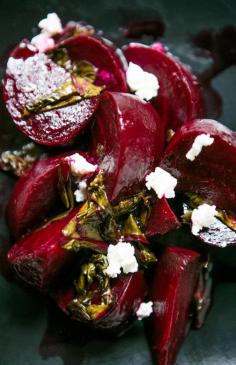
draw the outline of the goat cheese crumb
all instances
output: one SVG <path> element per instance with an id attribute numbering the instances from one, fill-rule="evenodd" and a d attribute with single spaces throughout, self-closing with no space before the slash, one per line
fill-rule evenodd
<path id="1" fill-rule="evenodd" d="M 41 20 L 38 24 L 39 28 L 41 28 L 41 29 L 43 33 L 47 33 L 48 35 L 53 36 L 62 32 L 63 30 L 60 18 L 58 16 L 56 13 L 49 13 L 46 18 Z"/>
<path id="2" fill-rule="evenodd" d="M 145 302 L 141 303 L 136 313 L 136 314 L 138 318 L 138 320 L 141 320 L 145 318 L 150 316 L 150 315 L 153 311 L 153 303 L 154 302 L 150 301 L 146 303 Z"/>
<path id="3" fill-rule="evenodd" d="M 209 135 L 211 134 L 201 134 L 196 137 L 192 145 L 191 149 L 187 152 L 186 157 L 188 159 L 191 161 L 194 161 L 197 156 L 201 153 L 203 147 L 208 146 L 209 146 L 214 142 L 214 138 Z"/>
<path id="4" fill-rule="evenodd" d="M 159 83 L 157 78 L 154 74 L 144 71 L 141 67 L 131 62 L 130 61 L 126 74 L 127 83 L 131 91 L 135 92 L 135 96 L 136 94 L 140 99 L 145 100 L 149 100 L 158 95 Z"/>
<path id="5" fill-rule="evenodd" d="M 159 199 L 163 197 L 168 198 L 174 198 L 175 196 L 175 192 L 174 190 L 177 184 L 177 179 L 172 176 L 171 174 L 159 167 L 156 167 L 154 172 L 152 172 L 148 175 L 147 175 L 145 179 L 146 181 L 146 186 L 148 190 L 151 190 L 151 188 L 155 191 Z"/>
<path id="6" fill-rule="evenodd" d="M 87 196 L 87 185 L 86 180 L 81 180 L 78 184 L 78 190 L 77 188 L 74 192 L 75 199 L 77 203 L 84 202 L 86 200 Z"/>
<path id="7" fill-rule="evenodd" d="M 39 51 L 40 52 L 45 52 L 51 49 L 55 46 L 55 42 L 53 38 L 51 38 L 48 34 L 44 33 L 41 33 L 31 39 L 31 44 L 35 46 Z"/>
<path id="8" fill-rule="evenodd" d="M 192 225 L 192 232 L 194 235 L 198 235 L 199 231 L 203 228 L 209 227 L 212 223 L 213 225 L 215 221 L 215 215 L 217 214 L 216 207 L 215 205 L 209 205 L 205 203 L 193 210 L 191 217 Z"/>
<path id="9" fill-rule="evenodd" d="M 83 156 L 78 153 L 76 153 L 71 156 L 67 157 L 66 156 L 66 160 L 70 162 L 71 171 L 74 176 L 78 176 L 80 177 L 88 174 L 93 172 L 97 169 L 97 165 L 94 165 L 88 162 Z"/>
<path id="10" fill-rule="evenodd" d="M 128 242 L 124 242 L 121 238 L 116 245 L 109 244 L 107 255 L 108 262 L 108 266 L 106 270 L 107 275 L 112 278 L 116 278 L 119 273 L 120 275 L 122 269 L 125 274 L 129 273 L 133 273 L 138 271 L 138 263 L 135 256 L 135 251 L 133 246 Z"/>

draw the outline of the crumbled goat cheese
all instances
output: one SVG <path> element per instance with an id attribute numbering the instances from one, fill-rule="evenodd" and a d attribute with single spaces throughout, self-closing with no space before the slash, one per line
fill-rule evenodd
<path id="1" fill-rule="evenodd" d="M 149 100 L 158 95 L 159 83 L 157 77 L 151 73 L 149 73 L 145 71 L 139 66 L 131 62 L 130 61 L 126 74 L 127 83 L 131 91 L 135 92 L 135 96 L 136 94 L 140 99 L 145 100 Z"/>
<path id="2" fill-rule="evenodd" d="M 216 210 L 216 206 L 212 205 L 213 206 L 204 203 L 197 208 L 193 210 L 191 217 L 192 225 L 192 232 L 194 235 L 198 235 L 199 231 L 203 228 L 209 227 L 212 223 L 213 225 L 215 221 L 215 216 L 217 212 Z"/>
<path id="3" fill-rule="evenodd" d="M 146 186 L 148 190 L 154 189 L 159 199 L 163 197 L 168 198 L 174 198 L 175 196 L 175 192 L 174 190 L 177 184 L 177 179 L 172 176 L 171 174 L 159 167 L 156 167 L 154 172 L 152 172 L 148 175 L 146 177 Z"/>
<path id="4" fill-rule="evenodd" d="M 78 153 L 76 153 L 66 158 L 70 163 L 71 171 L 74 176 L 83 176 L 93 172 L 97 169 L 97 165 L 94 165 L 88 162 L 83 156 Z"/>
<path id="5" fill-rule="evenodd" d="M 136 314 L 138 318 L 138 320 L 142 320 L 142 319 L 150 316 L 150 315 L 153 311 L 153 303 L 154 302 L 150 301 L 146 303 L 145 302 L 141 303 L 136 313 Z"/>
<path id="6" fill-rule="evenodd" d="M 60 18 L 58 16 L 56 13 L 49 13 L 46 18 L 41 20 L 38 24 L 39 28 L 41 28 L 42 32 L 45 33 L 46 33 L 51 36 L 61 33 L 63 30 Z"/>
<path id="7" fill-rule="evenodd" d="M 44 33 L 41 33 L 36 36 L 32 38 L 31 43 L 33 45 L 40 51 L 38 52 L 45 52 L 53 48 L 55 45 L 54 39 L 51 38 L 48 34 Z"/>
<path id="8" fill-rule="evenodd" d="M 117 244 L 115 245 L 110 244 L 108 248 L 107 256 L 108 262 L 108 266 L 106 270 L 107 275 L 113 278 L 117 277 L 117 275 L 121 273 L 121 268 L 125 274 L 129 273 L 133 273 L 138 271 L 138 264 L 135 255 L 135 251 L 133 246 L 128 242 L 124 242 L 123 240 L 119 240 Z"/>
<path id="9" fill-rule="evenodd" d="M 209 146 L 214 142 L 214 138 L 209 135 L 211 134 L 201 134 L 196 137 L 192 145 L 191 149 L 187 152 L 186 157 L 188 159 L 191 161 L 195 161 L 194 160 L 201 152 L 203 147 L 205 146 Z"/>
<path id="10" fill-rule="evenodd" d="M 81 180 L 78 184 L 78 190 L 77 188 L 74 192 L 75 199 L 77 203 L 84 202 L 86 200 L 87 194 L 87 185 L 86 180 Z"/>

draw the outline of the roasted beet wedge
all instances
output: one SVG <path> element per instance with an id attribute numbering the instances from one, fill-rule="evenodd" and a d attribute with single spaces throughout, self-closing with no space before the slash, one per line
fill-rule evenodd
<path id="1" fill-rule="evenodd" d="M 74 256 L 73 253 L 63 248 L 62 246 L 67 243 L 68 239 L 62 232 L 63 228 L 76 216 L 80 208 L 77 207 L 63 218 L 53 221 L 47 225 L 35 231 L 18 241 L 10 250 L 8 254 L 8 259 L 13 268 L 16 273 L 22 280 L 44 292 L 57 280 L 60 275 L 64 276 L 65 272 L 62 270 L 72 262 Z"/>
<path id="2" fill-rule="evenodd" d="M 76 36 L 68 39 L 60 43 L 60 46 L 66 48 L 68 52 L 69 56 L 72 61 L 78 61 L 85 60 L 91 63 L 98 69 L 97 74 L 96 84 L 105 86 L 107 90 L 113 91 L 128 92 L 127 86 L 124 67 L 126 66 L 122 64 L 122 56 L 121 50 L 117 51 L 108 40 L 90 36 Z M 119 57 L 119 51 L 121 54 Z"/>
<path id="3" fill-rule="evenodd" d="M 104 92 L 101 97 L 100 105 L 95 123 L 92 132 L 92 153 L 98 156 L 99 165 L 104 171 L 104 182 L 109 200 L 113 202 L 118 199 L 134 194 L 144 186 L 144 178 L 155 166 L 159 160 L 163 149 L 164 139 L 164 135 L 162 122 L 151 104 L 141 101 L 135 96 L 122 93 Z"/>
<path id="4" fill-rule="evenodd" d="M 153 101 L 154 106 L 156 107 L 167 128 L 175 130 L 190 119 L 204 116 L 204 105 L 200 87 L 191 72 L 182 65 L 179 60 L 157 48 L 158 47 L 149 47 L 139 44 L 132 43 L 124 49 L 124 53 L 128 61 L 139 65 L 146 71 L 152 73 L 158 78 L 160 86 L 158 95 Z"/>
<path id="5" fill-rule="evenodd" d="M 69 174 L 69 165 L 65 158 L 73 154 L 72 152 L 58 156 L 44 159 L 43 159 L 36 162 L 22 175 L 16 183 L 11 193 L 8 204 L 7 213 L 8 223 L 11 229 L 11 232 L 15 238 L 19 238 L 23 234 L 32 229 L 43 222 L 44 218 L 57 212 L 62 206 L 58 184 L 59 182 L 59 168 L 66 182 L 66 180 Z"/>
<path id="6" fill-rule="evenodd" d="M 98 101 L 97 97 L 82 100 L 74 104 L 56 108 L 52 110 L 41 112 L 36 112 L 26 116 L 24 112 L 27 104 L 31 104 L 42 98 L 50 94 L 68 80 L 70 74 L 62 67 L 53 62 L 46 54 L 37 52 L 32 50 L 32 45 L 23 41 L 12 53 L 9 59 L 5 77 L 3 81 L 3 95 L 6 106 L 13 120 L 18 128 L 25 134 L 33 140 L 44 145 L 66 145 L 71 143 L 80 130 L 84 128 L 93 115 L 98 105 Z"/>
<path id="7" fill-rule="evenodd" d="M 181 127 L 175 134 L 168 146 L 161 161 L 160 166 L 169 172 L 178 179 L 177 190 L 184 192 L 190 192 L 198 194 L 209 202 L 215 205 L 219 208 L 231 211 L 236 213 L 236 134 L 216 121 L 204 119 L 202 120 L 196 120 Z M 215 140 L 210 146 L 204 147 L 198 156 L 192 162 L 186 158 L 187 151 L 189 151 L 196 137 L 202 134 L 209 134 Z"/>
<path id="8" fill-rule="evenodd" d="M 178 352 L 183 340 L 190 325 L 190 319 L 191 307 L 197 282 L 199 275 L 200 266 L 199 261 L 199 254 L 193 251 L 177 247 L 167 247 L 157 265 L 155 274 L 150 293 L 150 299 L 154 302 L 152 318 L 150 320 L 150 330 L 151 342 L 156 365 L 173 365 Z"/>
<path id="9" fill-rule="evenodd" d="M 147 288 L 142 274 L 140 271 L 136 273 L 125 275 L 121 275 L 117 278 L 111 280 L 110 285 L 110 299 L 109 297 L 110 304 L 99 307 L 101 299 L 98 295 L 95 299 L 94 305 L 86 309 L 91 315 L 84 315 L 81 312 L 81 307 L 78 306 L 76 311 L 76 303 L 75 299 L 77 298 L 75 289 L 72 287 L 62 290 L 60 290 L 53 296 L 60 308 L 74 319 L 87 323 L 93 328 L 99 329 L 105 331 L 115 331 L 123 329 L 135 314 L 139 305 L 144 299 L 147 292 Z"/>
<path id="10" fill-rule="evenodd" d="M 148 221 L 145 233 L 147 237 L 151 237 L 159 234 L 162 235 L 166 234 L 168 232 L 173 229 L 177 229 L 180 225 L 180 223 L 174 213 L 167 201 L 165 197 L 161 198 L 163 199 L 157 199 L 154 204 L 149 218 Z"/>

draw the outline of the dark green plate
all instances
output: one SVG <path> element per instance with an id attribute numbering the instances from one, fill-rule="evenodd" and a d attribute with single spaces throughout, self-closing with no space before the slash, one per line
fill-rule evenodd
<path id="1" fill-rule="evenodd" d="M 209 69 L 212 76 L 217 65 L 213 64 L 208 51 L 194 48 L 190 41 L 196 38 L 196 34 L 203 30 L 203 41 L 208 40 L 214 49 L 219 68 L 212 82 L 213 88 L 217 91 L 216 104 L 219 109 L 222 100 L 222 112 L 219 120 L 236 130 L 236 66 L 236 35 L 232 28 L 222 32 L 223 27 L 236 25 L 236 0 L 179 1 L 169 0 L 133 0 L 127 1 L 90 0 L 82 1 L 70 0 L 66 1 L 52 0 L 45 1 L 21 0 L 0 0 L 0 73 L 0 77 L 3 75 L 7 53 L 22 38 L 36 34 L 37 24 L 48 12 L 55 11 L 64 21 L 83 19 L 99 28 L 104 30 L 105 35 L 122 44 L 124 41 L 118 29 L 133 21 L 148 20 L 157 20 L 164 40 L 170 48 L 170 50 L 204 76 L 204 70 Z M 69 321 L 55 309 L 53 305 L 33 291 L 8 279 L 4 259 L 5 252 L 8 244 L 8 233 L 4 221 L 4 210 L 9 193 L 13 184 L 13 179 L 0 173 L 0 270 L 2 274 L 0 278 L 0 365 L 97 365 L 148 365 L 152 363 L 142 325 L 138 322 L 125 334 L 117 339 L 98 336 Z M 202 330 L 192 332 L 185 341 L 177 361 L 177 365 L 236 365 L 236 248 L 227 251 L 217 250 L 214 254 L 217 262 L 218 272 L 214 295 L 214 304 L 206 324 Z M 10 122 L 1 105 L 0 114 L 0 150 L 19 145 L 23 139 Z M 152 37 L 144 36 L 142 42 L 152 42 Z"/>

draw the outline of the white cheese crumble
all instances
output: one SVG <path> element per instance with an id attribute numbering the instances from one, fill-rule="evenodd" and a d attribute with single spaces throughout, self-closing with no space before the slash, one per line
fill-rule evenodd
<path id="1" fill-rule="evenodd" d="M 153 303 L 154 302 L 150 301 L 146 303 L 145 302 L 141 303 L 136 313 L 136 314 L 138 318 L 138 320 L 141 320 L 145 318 L 150 316 L 153 311 Z"/>
<path id="2" fill-rule="evenodd" d="M 60 18 L 58 16 L 56 13 L 49 13 L 46 18 L 43 19 L 38 23 L 39 29 L 40 27 L 43 33 L 47 33 L 48 35 L 53 36 L 57 34 L 60 34 L 63 30 Z"/>
<path id="3" fill-rule="evenodd" d="M 71 171 L 74 176 L 78 176 L 80 177 L 88 174 L 93 172 L 97 169 L 97 165 L 94 165 L 88 162 L 83 156 L 78 153 L 76 153 L 68 157 L 66 157 L 66 160 L 70 162 Z"/>
<path id="4" fill-rule="evenodd" d="M 159 83 L 157 78 L 154 74 L 144 71 L 141 67 L 131 62 L 130 61 L 126 74 L 127 83 L 131 91 L 135 92 L 135 96 L 136 94 L 140 99 L 145 100 L 149 100 L 158 95 Z"/>
<path id="5" fill-rule="evenodd" d="M 41 33 L 31 39 L 31 44 L 35 46 L 39 51 L 40 52 L 45 52 L 51 49 L 55 46 L 55 42 L 53 38 L 51 38 L 48 34 L 44 33 Z"/>
<path id="6" fill-rule="evenodd" d="M 153 189 L 156 193 L 159 199 L 163 197 L 168 198 L 174 198 L 175 196 L 175 192 L 174 190 L 177 184 L 177 179 L 172 176 L 171 174 L 159 167 L 156 167 L 154 172 L 152 172 L 148 175 L 147 175 L 145 179 L 146 181 L 146 186 L 148 190 L 149 190 Z"/>
<path id="7" fill-rule="evenodd" d="M 214 138 L 209 135 L 211 134 L 201 134 L 196 137 L 192 145 L 191 149 L 187 152 L 186 157 L 188 159 L 191 161 L 194 161 L 197 156 L 201 153 L 203 147 L 208 146 L 209 146 L 214 142 Z"/>
<path id="8" fill-rule="evenodd" d="M 138 271 L 138 263 L 135 256 L 135 250 L 133 246 L 128 242 L 126 242 L 121 239 L 121 241 L 120 239 L 116 245 L 109 244 L 107 255 L 108 262 L 108 266 L 106 270 L 107 275 L 112 278 L 116 278 L 121 272 L 121 268 L 125 274 L 129 273 L 133 273 Z"/>
<path id="9" fill-rule="evenodd" d="M 86 180 L 81 180 L 78 184 L 78 190 L 77 188 L 74 192 L 75 199 L 77 203 L 84 202 L 86 200 L 87 196 L 87 184 Z"/>
<path id="10" fill-rule="evenodd" d="M 191 217 L 192 225 L 192 232 L 194 235 L 198 235 L 199 231 L 203 228 L 205 227 L 206 228 L 215 223 L 215 217 L 217 213 L 215 205 L 209 205 L 205 203 L 193 210 Z"/>

